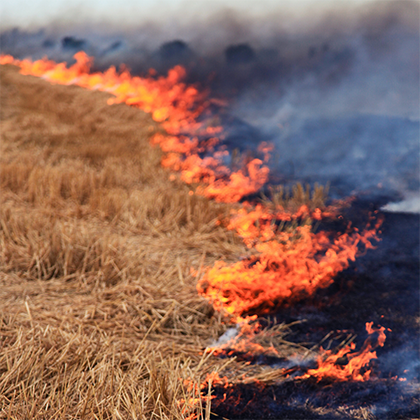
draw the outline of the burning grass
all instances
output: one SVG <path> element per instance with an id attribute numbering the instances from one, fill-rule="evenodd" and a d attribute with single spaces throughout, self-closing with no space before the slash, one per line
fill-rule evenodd
<path id="1" fill-rule="evenodd" d="M 189 105 L 202 96 L 195 90 L 178 83 L 181 69 L 175 69 L 167 77 L 150 82 L 150 92 L 144 89 L 145 80 L 112 73 L 87 75 L 83 56 L 72 70 L 44 61 L 47 69 L 31 67 L 32 73 L 41 75 L 52 66 L 61 84 L 74 81 L 89 88 L 117 81 L 114 100 L 105 93 L 85 91 L 76 87 L 50 86 L 43 81 L 19 75 L 14 68 L 2 66 L 2 126 L 0 242 L 2 302 L 1 410 L 5 418 L 180 418 L 210 417 L 212 385 L 233 390 L 233 385 L 286 380 L 287 371 L 252 365 L 247 361 L 217 359 L 203 350 L 228 330 L 219 309 L 240 318 L 250 312 L 268 314 L 289 297 L 312 292 L 320 285 L 324 287 L 356 256 L 359 242 L 370 248 L 375 229 L 338 236 L 333 242 L 324 234 L 311 232 L 310 220 L 319 220 L 335 211 L 325 207 L 325 190 L 319 186 L 312 194 L 298 185 L 289 197 L 281 189 L 262 199 L 262 204 L 239 206 L 229 203 L 256 192 L 267 180 L 268 170 L 264 164 L 270 150 L 263 144 L 264 159 L 248 159 L 238 171 L 221 164 L 226 153 L 218 151 L 211 157 L 199 158 L 198 144 L 206 153 L 213 150 L 218 127 L 203 127 L 194 120 L 206 107 L 191 110 Z M 263 328 L 255 316 L 240 327 L 239 343 L 257 354 L 273 355 L 279 359 L 310 352 L 307 348 L 285 341 L 289 326 L 283 324 Z M 155 121 L 161 122 L 169 137 L 143 112 L 114 103 L 122 101 L 151 111 Z M 198 276 L 200 293 L 213 299 L 213 307 L 195 291 Z M 161 165 L 180 171 L 179 177 L 164 170 Z M 177 107 L 179 91 L 188 99 Z M 148 143 L 159 144 L 166 156 Z M 224 282 L 214 282 L 220 270 Z M 252 277 L 244 289 L 244 275 Z M 218 372 L 229 376 L 220 380 Z M 250 297 L 241 295 L 249 289 Z M 245 253 L 248 257 L 236 262 Z"/>

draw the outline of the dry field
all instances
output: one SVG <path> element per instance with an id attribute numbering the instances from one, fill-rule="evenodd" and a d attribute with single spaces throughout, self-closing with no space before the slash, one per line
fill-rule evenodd
<path id="1" fill-rule="evenodd" d="M 196 278 L 190 274 L 191 267 L 199 271 L 217 259 L 234 260 L 245 250 L 242 241 L 214 222 L 228 214 L 230 207 L 190 194 L 190 188 L 178 180 L 169 181 L 169 173 L 160 166 L 161 151 L 149 145 L 149 136 L 159 128 L 144 112 L 122 105 L 106 105 L 108 94 L 88 91 L 72 86 L 58 86 L 30 76 L 21 76 L 13 66 L 1 66 L 1 202 L 0 225 L 0 419 L 119 419 L 186 418 L 191 412 L 182 402 L 194 395 L 181 381 L 188 378 L 199 384 L 208 372 L 221 370 L 226 361 L 203 355 L 203 349 L 221 334 L 226 328 L 207 302 L 196 293 Z M 202 409 L 198 403 L 198 414 L 209 418 L 209 407 Z"/>

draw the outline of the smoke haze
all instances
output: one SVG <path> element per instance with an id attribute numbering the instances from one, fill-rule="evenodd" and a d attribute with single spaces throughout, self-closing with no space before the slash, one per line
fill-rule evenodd
<path id="1" fill-rule="evenodd" d="M 275 14 L 288 17 L 289 25 L 296 24 L 289 19 L 301 20 L 308 16 L 323 12 L 327 9 L 336 8 L 339 3 L 347 3 L 347 8 L 372 3 L 373 0 L 352 0 L 350 6 L 348 1 L 326 0 L 301 0 L 297 2 L 293 0 L 262 0 L 258 2 L 251 0 L 202 0 L 198 2 L 191 0 L 126 0 L 122 2 L 115 0 L 91 0 L 87 2 L 72 0 L 68 1 L 60 0 L 34 0 L 29 3 L 24 0 L 16 0 L 1 3 L 0 11 L 3 21 L 2 25 L 5 30 L 17 26 L 27 29 L 32 29 L 53 24 L 82 24 L 105 23 L 127 28 L 127 26 L 136 27 L 150 21 L 164 23 L 166 27 L 171 26 L 177 28 L 188 25 L 193 22 L 202 21 L 207 17 L 219 13 L 225 15 L 227 8 L 237 15 L 246 16 L 254 19 Z"/>

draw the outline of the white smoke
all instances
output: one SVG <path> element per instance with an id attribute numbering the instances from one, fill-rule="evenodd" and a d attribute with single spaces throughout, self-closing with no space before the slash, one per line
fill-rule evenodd
<path id="1" fill-rule="evenodd" d="M 237 336 L 238 336 L 240 329 L 238 324 L 236 327 L 233 327 L 226 330 L 225 333 L 220 336 L 210 347 L 213 348 L 218 348 L 222 347 L 222 348 L 227 344 L 234 341 Z"/>
<path id="2" fill-rule="evenodd" d="M 410 213 L 415 213 L 420 214 L 420 194 L 413 194 L 407 193 L 404 199 L 398 202 L 391 202 L 382 207 L 381 210 L 387 212 Z"/>
<path id="3" fill-rule="evenodd" d="M 374 2 L 370 0 L 352 0 L 346 3 L 333 0 L 261 0 L 257 2 L 253 0 L 203 0 L 197 1 L 187 0 L 127 0 L 123 2 L 116 0 L 91 0 L 87 2 L 75 0 L 33 0 L 29 2 L 25 0 L 13 0 L 0 3 L 0 12 L 3 30 L 16 27 L 33 29 L 54 24 L 94 23 L 105 22 L 114 26 L 137 27 L 148 22 L 162 22 L 176 30 L 184 26 L 193 24 L 199 20 L 203 21 L 209 16 L 222 12 L 224 15 L 229 8 L 233 13 L 249 16 L 253 19 L 264 16 L 282 13 L 289 27 L 295 27 L 299 21 L 308 16 L 312 16 L 311 23 L 327 10 L 336 9 L 338 4 L 346 4 L 347 8 L 359 7 Z"/>

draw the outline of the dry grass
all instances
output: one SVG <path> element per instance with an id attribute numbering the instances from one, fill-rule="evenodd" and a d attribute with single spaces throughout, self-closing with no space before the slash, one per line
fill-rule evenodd
<path id="1" fill-rule="evenodd" d="M 226 328 L 206 301 L 195 290 L 196 278 L 190 274 L 191 267 L 198 271 L 218 259 L 234 259 L 244 251 L 243 242 L 214 222 L 229 215 L 230 207 L 190 194 L 190 189 L 179 180 L 169 181 L 169 173 L 160 167 L 161 151 L 149 146 L 149 136 L 158 129 L 147 114 L 123 105 L 107 106 L 107 94 L 87 91 L 77 87 L 55 86 L 36 78 L 19 75 L 14 67 L 1 66 L 1 109 L 0 312 L 0 418 L 21 419 L 119 419 L 184 418 L 190 413 L 179 401 L 191 398 L 181 380 L 189 378 L 198 384 L 207 372 L 221 369 L 225 361 L 202 355 L 205 347 L 222 333 Z M 205 409 L 198 406 L 198 414 L 205 416 Z"/>
<path id="2" fill-rule="evenodd" d="M 322 186 L 315 183 L 313 190 L 308 184 L 305 188 L 301 183 L 297 183 L 292 187 L 291 191 L 287 191 L 282 185 L 270 188 L 270 197 L 263 196 L 262 203 L 268 208 L 272 208 L 276 210 L 280 208 L 291 213 L 292 214 L 297 212 L 302 205 L 307 206 L 309 210 L 324 209 L 327 199 L 329 186 Z"/>

